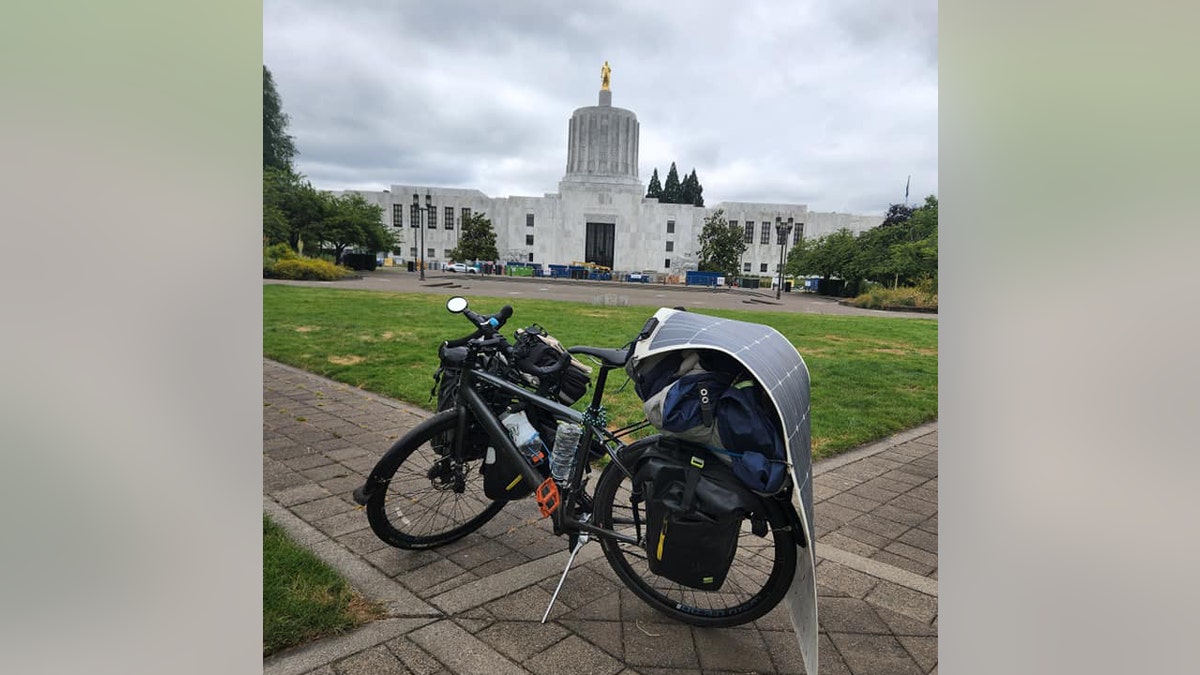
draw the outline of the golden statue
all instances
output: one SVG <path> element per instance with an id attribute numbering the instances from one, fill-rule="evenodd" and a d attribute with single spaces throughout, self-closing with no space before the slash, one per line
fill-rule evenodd
<path id="1" fill-rule="evenodd" d="M 601 91 L 607 91 L 610 89 L 610 77 L 611 69 L 606 60 L 601 70 L 601 78 L 602 82 Z"/>

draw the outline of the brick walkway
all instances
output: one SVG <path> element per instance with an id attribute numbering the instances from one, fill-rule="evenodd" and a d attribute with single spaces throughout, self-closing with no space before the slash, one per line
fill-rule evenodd
<path id="1" fill-rule="evenodd" d="M 566 560 L 566 539 L 554 536 L 530 499 L 511 503 L 480 531 L 434 551 L 402 551 L 381 543 L 349 496 L 392 442 L 427 415 L 424 411 L 264 359 L 264 510 L 296 539 L 339 569 L 358 590 L 387 605 L 390 617 L 346 634 L 265 659 L 264 675 L 313 675 L 567 673 L 803 673 L 795 635 L 782 606 L 754 623 L 731 629 L 702 629 L 675 622 L 650 609 L 620 583 L 603 558 L 599 544 L 589 544 L 580 553 L 546 625 L 539 622 Z M 881 675 L 937 672 L 937 427 L 934 423 L 814 466 L 820 632 L 820 672 Z"/>

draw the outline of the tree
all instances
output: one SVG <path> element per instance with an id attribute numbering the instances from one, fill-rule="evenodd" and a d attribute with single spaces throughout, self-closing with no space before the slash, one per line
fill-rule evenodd
<path id="1" fill-rule="evenodd" d="M 281 170 L 291 170 L 293 157 L 296 153 L 293 138 L 286 133 L 289 118 L 282 110 L 282 101 L 276 90 L 274 81 L 269 69 L 263 65 L 263 166 Z"/>
<path id="2" fill-rule="evenodd" d="M 301 241 L 317 241 L 322 221 L 327 217 L 327 204 L 320 194 L 303 176 L 288 169 L 263 168 L 263 180 L 264 237 L 270 242 L 286 241 L 293 249 L 299 251 Z M 281 226 L 285 220 L 286 228 Z"/>
<path id="3" fill-rule="evenodd" d="M 678 175 L 675 163 L 672 161 L 662 192 L 661 202 L 674 204 L 681 203 L 682 191 L 682 187 Z"/>
<path id="4" fill-rule="evenodd" d="M 695 200 L 698 184 L 695 179 L 694 171 L 690 174 L 686 175 L 681 184 L 680 197 L 680 203 L 687 204 L 692 204 Z"/>
<path id="5" fill-rule="evenodd" d="M 646 195 L 647 198 L 661 198 L 662 194 L 662 189 L 656 168 L 655 168 L 651 177 Z"/>
<path id="6" fill-rule="evenodd" d="M 856 235 L 846 227 L 824 235 L 814 240 L 802 239 L 792 250 L 786 266 L 787 273 L 800 276 L 817 275 L 827 280 L 835 276 L 849 281 L 857 277 L 854 261 L 857 250 Z"/>
<path id="7" fill-rule="evenodd" d="M 688 179 L 691 183 L 692 187 L 692 192 L 690 198 L 684 203 L 689 203 L 697 207 L 704 207 L 703 191 L 703 187 L 699 182 L 694 168 Z"/>
<path id="8" fill-rule="evenodd" d="M 701 246 L 699 267 L 699 271 L 717 271 L 730 278 L 737 274 L 739 264 L 747 246 L 744 240 L 743 231 L 739 226 L 731 226 L 725 218 L 723 209 L 719 209 L 706 219 L 699 240 Z"/>
<path id="9" fill-rule="evenodd" d="M 450 253 L 453 260 L 460 261 L 497 260 L 499 256 L 496 245 L 496 234 L 489 218 L 481 213 L 474 213 L 469 216 L 463 217 L 458 246 Z"/>
<path id="10" fill-rule="evenodd" d="M 880 227 L 885 227 L 901 223 L 907 221 L 912 215 L 914 210 L 909 206 L 901 204 L 891 204 Z"/>
<path id="11" fill-rule="evenodd" d="M 383 208 L 377 205 L 368 203 L 360 194 L 350 193 L 338 198 L 323 192 L 321 196 L 324 202 L 323 207 L 325 214 L 316 236 L 331 247 L 336 260 L 340 260 L 343 252 L 351 246 L 375 253 L 392 249 L 395 244 L 395 236 L 382 222 Z"/>

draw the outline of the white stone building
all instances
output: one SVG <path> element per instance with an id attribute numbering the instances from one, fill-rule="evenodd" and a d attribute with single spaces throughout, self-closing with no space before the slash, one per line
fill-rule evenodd
<path id="1" fill-rule="evenodd" d="M 776 217 L 797 225 L 785 245 L 788 249 L 801 237 L 818 236 L 845 227 L 858 232 L 880 225 L 884 216 L 813 212 L 802 204 L 725 202 L 703 207 L 661 203 L 655 198 L 645 198 L 646 188 L 638 178 L 639 123 L 634 112 L 611 106 L 611 90 L 600 90 L 598 105 L 576 109 L 569 122 L 566 171 L 556 193 L 533 196 L 490 197 L 477 190 L 417 185 L 392 185 L 389 190 L 357 193 L 384 208 L 384 224 L 398 229 L 401 243 L 392 254 L 401 261 L 418 260 L 423 228 L 426 267 L 436 268 L 450 260 L 450 251 L 456 246 L 463 215 L 481 212 L 492 220 L 501 261 L 567 265 L 575 261 L 593 262 L 620 272 L 643 271 L 675 276 L 696 268 L 699 256 L 699 237 L 706 218 L 721 208 L 726 219 L 745 229 L 748 246 L 742 261 L 742 272 L 751 275 L 774 275 L 781 256 L 775 230 Z M 414 194 L 421 209 L 414 210 Z"/>

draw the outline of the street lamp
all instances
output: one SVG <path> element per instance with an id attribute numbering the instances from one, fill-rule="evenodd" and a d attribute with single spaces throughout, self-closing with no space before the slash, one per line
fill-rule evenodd
<path id="1" fill-rule="evenodd" d="M 778 280 L 776 292 L 776 300 L 780 300 L 783 283 L 784 258 L 786 249 L 787 240 L 794 226 L 793 216 L 788 218 L 786 224 L 782 222 L 782 217 L 777 215 L 776 220 L 775 227 L 777 234 L 777 240 L 780 246 L 780 260 L 778 268 Z"/>
<path id="2" fill-rule="evenodd" d="M 432 209 L 430 192 L 426 192 L 426 205 L 423 209 L 420 205 L 419 196 L 416 192 L 413 195 L 413 211 L 418 214 L 418 225 L 420 232 L 420 250 L 419 248 L 420 281 L 425 281 L 425 249 L 424 234 L 426 226 L 425 223 L 428 222 L 430 209 Z M 419 218 L 419 213 L 424 210 L 426 214 L 424 222 Z"/>

